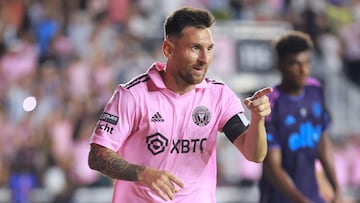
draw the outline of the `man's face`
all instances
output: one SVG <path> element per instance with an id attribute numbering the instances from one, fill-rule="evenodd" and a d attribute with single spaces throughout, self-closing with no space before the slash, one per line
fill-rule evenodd
<path id="1" fill-rule="evenodd" d="M 306 82 L 310 72 L 310 64 L 311 60 L 310 53 L 309 51 L 304 51 L 299 53 L 295 54 L 288 55 L 288 56 L 280 61 L 280 66 L 279 66 L 281 74 L 283 79 L 283 83 L 291 88 L 291 89 L 298 90 L 302 88 L 306 85 Z"/>
<path id="2" fill-rule="evenodd" d="M 176 79 L 178 83 L 186 85 L 192 85 L 200 83 L 204 78 L 206 74 L 208 67 L 212 60 L 213 54 L 213 47 L 214 45 L 211 33 L 209 29 L 200 29 L 193 27 L 185 27 L 182 32 L 182 37 L 170 39 L 168 45 L 172 51 L 168 52 L 171 53 L 168 57 L 168 63 L 171 67 L 172 74 Z"/>

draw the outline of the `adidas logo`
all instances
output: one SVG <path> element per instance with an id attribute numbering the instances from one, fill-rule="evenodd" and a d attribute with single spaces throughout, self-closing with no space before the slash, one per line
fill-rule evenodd
<path id="1" fill-rule="evenodd" d="M 153 115 L 151 119 L 151 122 L 164 122 L 164 120 L 160 114 L 159 112 L 155 112 L 157 113 Z"/>

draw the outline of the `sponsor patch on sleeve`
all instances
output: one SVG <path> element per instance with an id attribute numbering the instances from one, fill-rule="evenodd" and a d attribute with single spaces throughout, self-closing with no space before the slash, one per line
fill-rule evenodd
<path id="1" fill-rule="evenodd" d="M 118 121 L 119 117 L 108 113 L 107 112 L 103 112 L 102 115 L 101 115 L 99 120 L 107 122 L 111 124 L 116 125 Z"/>

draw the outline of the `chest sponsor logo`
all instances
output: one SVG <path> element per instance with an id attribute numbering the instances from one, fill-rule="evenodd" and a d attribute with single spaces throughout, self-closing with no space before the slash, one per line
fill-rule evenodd
<path id="1" fill-rule="evenodd" d="M 308 147 L 311 148 L 315 148 L 320 139 L 322 129 L 320 125 L 314 126 L 309 122 L 300 125 L 299 130 L 299 132 L 291 134 L 288 140 L 288 144 L 291 151 L 295 151 L 304 148 Z"/>
<path id="2" fill-rule="evenodd" d="M 199 106 L 195 108 L 192 114 L 192 118 L 194 123 L 199 126 L 204 126 L 208 124 L 210 122 L 211 118 L 211 113 L 208 109 L 208 108 L 203 106 Z"/>
<path id="3" fill-rule="evenodd" d="M 183 154 L 190 153 L 203 152 L 207 138 L 188 139 L 184 139 L 172 140 L 171 145 L 169 146 L 169 142 L 167 138 L 161 134 L 160 133 L 156 133 L 152 135 L 151 135 L 146 138 L 146 142 L 148 150 L 154 155 L 157 155 L 164 152 L 169 147 L 170 147 L 170 153 Z"/>
<path id="4" fill-rule="evenodd" d="M 119 119 L 119 117 L 106 112 L 103 112 L 102 115 L 101 115 L 99 120 L 107 122 L 111 124 L 116 125 Z"/>
<path id="5" fill-rule="evenodd" d="M 165 151 L 165 149 L 168 145 L 168 140 L 166 137 L 159 133 L 158 133 L 151 135 L 146 138 L 146 141 L 148 149 L 153 155 L 156 155 L 161 153 Z"/>

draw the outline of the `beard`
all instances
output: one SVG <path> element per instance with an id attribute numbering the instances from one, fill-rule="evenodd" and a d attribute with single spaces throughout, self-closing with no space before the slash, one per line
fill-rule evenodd
<path id="1" fill-rule="evenodd" d="M 191 85 L 193 85 L 201 83 L 205 77 L 207 71 L 207 67 L 204 67 L 203 70 L 203 74 L 196 73 L 194 70 L 188 71 L 185 73 L 180 73 L 180 78 L 181 76 L 182 80 Z"/>

